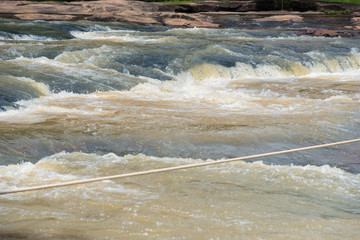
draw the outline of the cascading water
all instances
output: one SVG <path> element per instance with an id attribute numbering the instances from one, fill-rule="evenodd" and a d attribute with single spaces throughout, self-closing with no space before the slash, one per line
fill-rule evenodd
<path id="1" fill-rule="evenodd" d="M 0 20 L 0 189 L 8 189 L 164 167 L 281 150 L 360 137 L 360 40 L 355 38 L 316 38 L 296 35 L 291 29 L 267 28 L 261 31 L 238 29 L 186 29 L 106 23 L 80 22 L 25 22 L 10 20 Z M 19 194 L 0 196 L 0 238 L 59 239 L 165 239 L 171 238 L 230 239 L 244 238 L 287 239 L 292 238 L 357 239 L 360 233 L 359 217 L 360 193 L 360 152 L 357 144 L 261 159 L 254 162 L 243 162 L 116 181 L 107 181 L 80 186 Z"/>

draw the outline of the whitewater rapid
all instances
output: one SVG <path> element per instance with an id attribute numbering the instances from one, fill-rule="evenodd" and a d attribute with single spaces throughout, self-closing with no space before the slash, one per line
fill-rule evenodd
<path id="1" fill-rule="evenodd" d="M 12 189 L 202 162 L 282 150 L 356 138 L 360 138 L 360 58 L 359 39 L 298 36 L 292 27 L 253 29 L 185 29 L 112 23 L 74 22 L 26 22 L 11 20 L 0 20 L 0 190 Z M 0 196 L 0 238 L 51 239 L 231 239 L 237 238 L 256 239 L 289 239 L 294 238 L 355 239 L 359 236 L 360 156 L 358 144 L 340 146 L 248 161 L 142 177 L 94 183 L 45 191 Z"/>

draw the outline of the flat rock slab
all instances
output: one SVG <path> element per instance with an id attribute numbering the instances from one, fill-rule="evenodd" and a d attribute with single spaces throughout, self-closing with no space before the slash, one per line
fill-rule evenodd
<path id="1" fill-rule="evenodd" d="M 254 19 L 255 21 L 260 22 L 273 22 L 271 21 L 278 22 L 301 22 L 303 21 L 303 17 L 296 15 L 280 15 L 278 16 L 273 16 L 260 18 Z"/>
<path id="2" fill-rule="evenodd" d="M 236 0 L 223 2 L 214 0 L 191 3 L 175 4 L 168 4 L 127 0 L 108 0 L 86 1 L 56 2 L 19 1 L 15 0 L 0 0 L 0 17 L 13 18 L 23 20 L 41 20 L 70 21 L 81 20 L 98 21 L 129 22 L 141 24 L 152 24 L 182 27 L 197 27 L 216 28 L 221 27 L 223 23 L 216 20 L 214 13 L 222 13 L 258 15 L 253 21 L 262 22 L 303 22 L 303 16 L 310 13 L 288 12 L 285 14 L 281 11 L 272 11 L 274 6 L 272 1 L 264 0 Z M 353 31 L 358 31 L 360 27 L 360 17 L 354 13 L 360 11 L 360 5 L 356 5 L 336 3 L 324 3 L 305 0 L 290 0 L 294 10 L 302 11 L 304 7 L 308 10 L 335 9 L 343 9 L 347 8 L 354 12 L 352 22 L 343 27 L 344 30 L 349 29 Z M 321 32 L 304 32 L 304 34 L 316 36 L 318 35 L 331 36 L 336 35 L 330 32 L 323 34 Z M 262 14 L 257 13 L 266 13 L 264 17 L 260 17 Z M 349 34 L 337 34 L 341 36 L 346 36 Z"/>
<path id="3" fill-rule="evenodd" d="M 44 14 L 33 13 L 29 13 L 27 14 L 15 14 L 14 17 L 18 19 L 25 20 L 39 20 L 37 19 L 48 21 L 71 21 L 78 20 L 80 16 L 76 15 L 70 15 L 64 14 L 60 15 Z"/>
<path id="4" fill-rule="evenodd" d="M 206 27 L 215 28 L 220 26 L 213 22 L 211 17 L 199 14 L 179 14 L 172 12 L 167 13 L 159 10 L 159 4 L 149 3 L 138 1 L 114 0 L 83 1 L 75 2 L 44 2 L 18 1 L 0 0 L 0 16 L 5 17 L 9 17 L 21 20 L 65 20 L 63 21 L 76 20 L 105 21 L 113 21 L 130 22 L 142 24 L 152 24 L 176 26 L 191 27 Z"/>

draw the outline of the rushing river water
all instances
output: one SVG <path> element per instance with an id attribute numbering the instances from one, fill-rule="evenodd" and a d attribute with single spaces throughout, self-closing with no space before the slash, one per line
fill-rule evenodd
<path id="1" fill-rule="evenodd" d="M 0 186 L 2 190 L 158 168 L 282 150 L 360 137 L 360 38 L 316 38 L 298 35 L 290 27 L 274 28 L 182 29 L 109 23 L 73 22 L 23 22 L 11 20 L 0 20 Z M 41 191 L 0 196 L 0 239 L 288 239 L 358 239 L 360 232 L 360 154 L 359 143 L 342 146 L 201 168 Z"/>

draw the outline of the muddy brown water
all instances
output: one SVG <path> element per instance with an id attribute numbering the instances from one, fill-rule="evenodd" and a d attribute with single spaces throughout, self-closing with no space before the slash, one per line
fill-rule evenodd
<path id="1" fill-rule="evenodd" d="M 297 35 L 294 26 L 256 28 L 190 29 L 129 25 L 117 23 L 24 21 L 0 20 L 0 186 L 2 190 L 186 164 L 281 150 L 360 137 L 360 40 L 356 38 L 317 38 Z M 342 146 L 249 161 L 120 180 L 108 181 L 57 189 L 0 196 L 0 237 L 7 239 L 297 239 L 357 239 L 360 233 L 360 153 L 358 143 Z"/>

